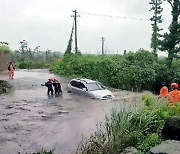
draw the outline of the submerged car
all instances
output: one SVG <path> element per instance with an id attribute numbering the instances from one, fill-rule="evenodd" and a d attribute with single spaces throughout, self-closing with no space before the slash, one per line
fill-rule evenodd
<path id="1" fill-rule="evenodd" d="M 98 82 L 93 80 L 87 79 L 72 79 L 69 83 L 67 88 L 67 92 L 69 93 L 73 93 L 86 96 L 90 97 L 94 99 L 109 100 L 113 98 L 112 92 L 107 89 L 107 88 Z"/>

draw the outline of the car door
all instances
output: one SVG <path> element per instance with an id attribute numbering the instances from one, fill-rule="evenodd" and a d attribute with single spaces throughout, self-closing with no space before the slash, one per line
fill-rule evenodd
<path id="1" fill-rule="evenodd" d="M 85 96 L 88 96 L 88 90 L 84 83 L 80 82 L 80 93 Z"/>
<path id="2" fill-rule="evenodd" d="M 72 90 L 71 89 L 72 93 L 81 94 L 82 94 L 83 89 L 82 91 L 81 87 L 81 83 L 78 81 L 74 81 L 71 83 L 72 87 L 71 86 Z"/>
<path id="3" fill-rule="evenodd" d="M 74 89 L 76 85 L 76 81 L 72 80 L 69 84 L 67 90 L 69 92 L 74 92 Z"/>

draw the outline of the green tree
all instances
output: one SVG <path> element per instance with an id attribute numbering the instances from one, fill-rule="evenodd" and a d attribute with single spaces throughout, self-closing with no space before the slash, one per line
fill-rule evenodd
<path id="1" fill-rule="evenodd" d="M 0 44 L 8 46 L 9 44 L 10 43 L 4 42 L 0 42 Z"/>
<path id="2" fill-rule="evenodd" d="M 72 44 L 73 40 L 74 28 L 74 24 L 73 24 L 70 36 L 66 50 L 64 56 L 65 58 L 69 57 L 72 53 L 71 50 L 72 52 Z"/>
<path id="3" fill-rule="evenodd" d="M 32 49 L 28 47 L 28 42 L 24 40 L 20 42 L 20 47 L 19 51 L 21 52 L 21 60 L 29 60 L 33 61 L 35 57 L 35 53 L 39 51 L 39 47 L 41 46 L 36 46 L 33 51 Z"/>
<path id="4" fill-rule="evenodd" d="M 157 52 L 159 45 L 159 37 L 161 37 L 161 34 L 159 33 L 162 29 L 161 30 L 158 26 L 158 24 L 162 23 L 162 17 L 161 13 L 163 10 L 162 6 L 161 8 L 162 0 L 152 0 L 148 3 L 152 6 L 151 7 L 150 11 L 153 11 L 154 12 L 153 16 L 150 20 L 152 21 L 152 29 L 153 31 L 151 41 L 151 47 L 153 50 L 154 55 L 157 56 Z"/>
<path id="5" fill-rule="evenodd" d="M 0 53 L 10 53 L 11 51 L 9 45 L 8 47 L 9 43 L 5 42 L 0 42 Z"/>
<path id="6" fill-rule="evenodd" d="M 168 52 L 168 64 L 170 68 L 174 57 L 175 58 L 176 58 L 180 50 L 180 45 L 179 47 L 180 39 L 180 24 L 178 19 L 180 15 L 180 0 L 167 0 L 167 1 L 170 5 L 172 8 L 171 15 L 172 13 L 172 21 L 169 27 L 169 33 L 165 33 L 163 36 L 163 40 L 161 42 L 161 50 L 164 51 Z"/>

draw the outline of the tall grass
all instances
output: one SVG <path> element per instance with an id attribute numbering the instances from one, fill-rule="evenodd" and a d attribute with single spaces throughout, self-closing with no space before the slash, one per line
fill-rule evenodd
<path id="1" fill-rule="evenodd" d="M 124 148 L 131 146 L 136 147 L 140 153 L 145 153 L 149 151 L 151 147 L 155 146 L 161 142 L 161 132 L 165 123 L 165 120 L 169 117 L 175 115 L 180 115 L 180 105 L 173 108 L 169 108 L 167 102 L 163 100 L 163 103 L 160 103 L 154 99 L 150 99 L 150 97 L 143 98 L 147 105 L 141 109 L 137 110 L 132 107 L 127 109 L 123 108 L 119 110 L 113 109 L 110 116 L 106 116 L 104 124 L 98 124 L 97 131 L 88 138 L 83 138 L 77 150 L 77 154 L 114 154 L 122 152 Z"/>

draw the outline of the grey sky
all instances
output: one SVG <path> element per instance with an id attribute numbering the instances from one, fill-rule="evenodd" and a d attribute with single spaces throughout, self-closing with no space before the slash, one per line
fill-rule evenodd
<path id="1" fill-rule="evenodd" d="M 65 51 L 71 30 L 72 26 L 73 18 L 71 17 L 72 11 L 76 9 L 78 12 L 82 12 L 118 16 L 141 18 L 149 19 L 152 15 L 152 12 L 149 12 L 150 7 L 149 0 L 0 0 L 0 41 L 5 41 L 9 42 L 12 49 L 19 49 L 19 42 L 24 39 L 29 42 L 29 46 L 33 48 L 39 45 L 41 50 L 50 49 L 63 52 Z M 78 46 L 82 53 L 96 53 L 101 51 L 101 42 L 100 37 L 105 36 L 105 48 L 110 52 L 117 52 L 122 53 L 124 49 L 134 51 L 140 48 L 150 49 L 151 27 L 151 22 L 146 20 L 129 20 L 112 18 L 93 16 L 82 14 L 78 20 Z M 165 21 L 161 26 L 162 26 L 166 32 L 170 21 L 170 6 L 165 2 L 164 7 L 163 17 Z"/>

